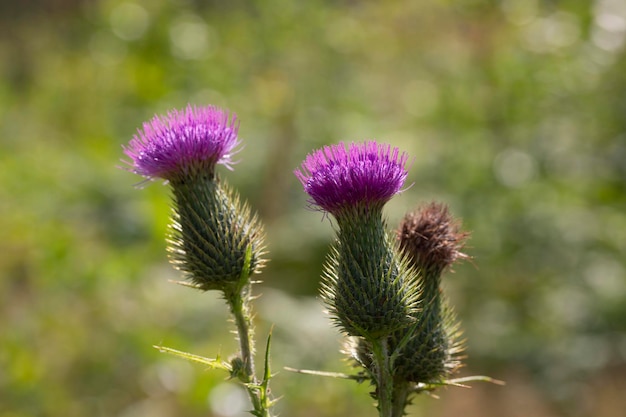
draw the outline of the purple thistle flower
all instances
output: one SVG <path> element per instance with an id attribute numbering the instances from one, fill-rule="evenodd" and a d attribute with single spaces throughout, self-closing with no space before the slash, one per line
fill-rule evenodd
<path id="1" fill-rule="evenodd" d="M 351 143 L 347 149 L 343 143 L 324 147 L 308 155 L 300 168 L 293 172 L 303 185 L 306 193 L 311 197 L 311 203 L 336 216 L 345 209 L 363 204 L 367 206 L 382 206 L 394 195 L 400 192 L 408 173 L 405 167 L 408 157 L 406 153 L 400 154 L 399 149 L 386 144 L 379 144 L 375 141 L 369 141 L 362 143 Z"/>
<path id="2" fill-rule="evenodd" d="M 171 110 L 165 118 L 157 115 L 143 126 L 124 149 L 124 153 L 132 159 L 130 171 L 150 179 L 161 178 L 168 180 L 184 179 L 189 176 L 206 175 L 213 177 L 216 164 L 220 163 L 232 170 L 232 157 L 236 152 L 235 148 L 240 144 L 238 137 L 238 125 L 235 114 L 230 117 L 229 112 L 213 106 L 199 107 L 189 105 L 183 110 Z"/>

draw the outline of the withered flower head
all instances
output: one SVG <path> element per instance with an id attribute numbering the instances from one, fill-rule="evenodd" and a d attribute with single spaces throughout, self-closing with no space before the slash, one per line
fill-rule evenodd
<path id="1" fill-rule="evenodd" d="M 460 222 L 454 219 L 445 204 L 432 202 L 405 216 L 398 230 L 397 235 L 402 252 L 409 256 L 412 262 L 417 265 L 425 271 L 440 272 L 449 267 L 457 260 L 470 258 L 461 251 L 469 234 L 460 230 Z"/>

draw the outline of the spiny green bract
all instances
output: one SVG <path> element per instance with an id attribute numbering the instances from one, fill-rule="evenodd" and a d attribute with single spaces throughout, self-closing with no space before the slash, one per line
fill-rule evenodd
<path id="1" fill-rule="evenodd" d="M 396 380 L 414 383 L 439 383 L 449 378 L 461 365 L 459 355 L 463 348 L 460 338 L 459 327 L 452 309 L 441 291 L 441 274 L 457 260 L 468 258 L 460 251 L 468 234 L 459 230 L 459 222 L 453 219 L 445 205 L 432 203 L 406 215 L 397 232 L 398 249 L 412 266 L 420 271 L 418 279 L 420 309 L 413 314 L 414 324 L 399 329 L 392 334 L 389 341 L 389 349 L 395 357 L 393 364 L 393 372 Z M 368 340 L 356 339 L 349 345 L 349 354 L 373 374 L 372 347 Z"/>
<path id="2" fill-rule="evenodd" d="M 208 290 L 237 291 L 249 282 L 249 274 L 243 273 L 246 268 L 246 252 L 251 250 L 249 273 L 256 272 L 265 264 L 262 256 L 264 252 L 263 233 L 261 225 L 245 204 L 241 204 L 237 194 L 217 179 L 200 179 L 172 184 L 174 195 L 174 211 L 170 228 L 169 245 L 170 260 L 199 289 Z"/>
<path id="3" fill-rule="evenodd" d="M 417 303 L 419 288 L 415 285 L 416 271 L 403 262 L 393 249 L 394 243 L 386 231 L 380 211 L 378 211 L 357 216 L 343 216 L 338 219 L 339 228 L 337 241 L 333 247 L 326 263 L 322 279 L 322 298 L 329 308 L 330 313 L 337 326 L 348 335 L 361 336 L 369 340 L 373 340 L 391 335 L 395 331 L 411 324 L 418 307 Z"/>
<path id="4" fill-rule="evenodd" d="M 421 382 L 425 383 L 440 382 L 450 377 L 460 366 L 459 353 L 463 350 L 463 346 L 459 339 L 460 333 L 459 326 L 453 311 L 441 294 L 439 296 L 431 297 L 424 299 L 422 312 L 416 317 L 417 321 L 416 326 L 405 331 L 400 331 L 394 334 L 392 345 L 400 345 L 403 338 L 408 336 L 406 343 L 401 346 L 398 357 L 394 365 L 396 376 L 410 382 Z M 425 290 L 424 294 L 431 295 L 431 291 Z"/>
<path id="5" fill-rule="evenodd" d="M 429 307 L 424 307 L 424 312 L 416 314 L 416 322 L 412 325 L 396 331 L 390 338 L 390 351 L 396 356 L 393 366 L 394 379 L 416 384 L 421 383 L 438 383 L 444 381 L 456 372 L 461 365 L 459 355 L 463 349 L 463 345 L 459 339 L 460 332 L 454 313 L 446 304 L 441 312 L 439 319 L 428 318 L 434 314 L 428 312 Z M 360 337 L 348 339 L 345 350 L 357 363 L 365 368 L 373 377 L 375 376 L 371 343 L 365 339 Z"/>

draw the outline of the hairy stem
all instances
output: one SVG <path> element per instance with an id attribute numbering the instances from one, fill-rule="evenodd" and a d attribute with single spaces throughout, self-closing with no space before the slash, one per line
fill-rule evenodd
<path id="1" fill-rule="evenodd" d="M 404 411 L 407 405 L 408 399 L 410 392 L 410 386 L 408 382 L 404 381 L 395 381 L 393 389 L 392 408 L 392 417 L 404 417 Z"/>
<path id="2" fill-rule="evenodd" d="M 373 351 L 376 364 L 376 379 L 379 415 L 381 417 L 392 417 L 392 413 L 393 409 L 392 405 L 393 399 L 393 376 L 391 371 L 392 367 L 389 350 L 388 337 L 384 337 L 373 342 Z"/>
<path id="3" fill-rule="evenodd" d="M 265 401 L 262 401 L 261 388 L 257 380 L 254 362 L 254 354 L 253 335 L 250 318 L 248 310 L 248 299 L 249 285 L 247 285 L 239 292 L 226 297 L 235 320 L 243 365 L 243 374 L 239 377 L 244 383 L 254 409 L 254 415 L 261 417 L 269 417 L 270 415 Z"/>

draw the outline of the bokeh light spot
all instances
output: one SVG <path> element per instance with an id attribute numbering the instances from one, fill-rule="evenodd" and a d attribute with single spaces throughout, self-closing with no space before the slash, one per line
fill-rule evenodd
<path id="1" fill-rule="evenodd" d="M 149 14 L 143 7 L 135 3 L 127 2 L 128 3 L 123 3 L 114 8 L 110 14 L 109 19 L 112 31 L 115 35 L 124 40 L 129 41 L 139 39 L 145 32 L 149 24 Z"/>
<path id="2" fill-rule="evenodd" d="M 211 409 L 215 415 L 227 417 L 242 415 L 249 407 L 248 399 L 241 388 L 231 383 L 224 383 L 213 388 L 209 396 L 209 402 Z"/>
<path id="3" fill-rule="evenodd" d="M 198 17 L 194 15 L 186 15 L 173 22 L 170 29 L 170 38 L 173 55 L 178 58 L 186 60 L 200 60 L 208 58 L 214 52 L 216 45 L 216 38 L 208 24 Z"/>
<path id="4" fill-rule="evenodd" d="M 508 187 L 519 187 L 526 183 L 534 177 L 537 169 L 535 159 L 527 153 L 516 149 L 507 149 L 496 156 L 494 163 L 494 170 L 496 177 L 500 183 Z"/>
<path id="5" fill-rule="evenodd" d="M 549 16 L 535 19 L 525 27 L 523 38 L 523 44 L 529 51 L 540 53 L 550 53 L 562 48 L 570 46 L 576 43 L 580 37 L 580 28 L 579 23 L 575 15 L 565 12 L 558 12 Z"/>

